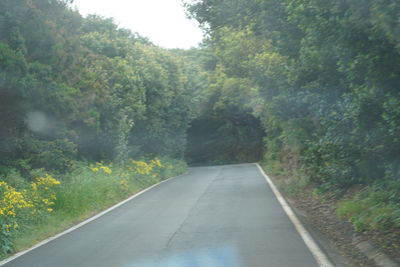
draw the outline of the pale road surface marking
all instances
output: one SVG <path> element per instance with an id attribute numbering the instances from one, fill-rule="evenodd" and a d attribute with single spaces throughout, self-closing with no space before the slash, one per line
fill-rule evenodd
<path id="1" fill-rule="evenodd" d="M 294 213 L 291 208 L 276 187 L 272 181 L 265 173 L 261 167 L 258 163 L 255 163 L 271 188 L 282 207 L 294 225 L 296 229 L 301 236 L 305 243 L 312 253 L 314 257 L 317 261 L 321 267 L 333 267 L 332 263 L 329 260 L 326 255 L 322 251 L 308 232 L 302 224 Z"/>

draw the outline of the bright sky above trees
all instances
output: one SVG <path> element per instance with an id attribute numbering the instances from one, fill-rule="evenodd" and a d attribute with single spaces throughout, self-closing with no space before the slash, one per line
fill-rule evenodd
<path id="1" fill-rule="evenodd" d="M 141 35 L 147 37 L 155 44 L 167 48 L 189 48 L 198 45 L 202 38 L 202 33 L 195 21 L 187 19 L 182 4 L 181 0 L 115 0 L 111 1 L 107 0 L 75 0 L 72 5 L 77 7 L 81 14 L 85 15 L 93 13 L 108 17 L 113 17 L 118 24 L 122 27 L 130 29 L 135 32 L 137 32 Z"/>

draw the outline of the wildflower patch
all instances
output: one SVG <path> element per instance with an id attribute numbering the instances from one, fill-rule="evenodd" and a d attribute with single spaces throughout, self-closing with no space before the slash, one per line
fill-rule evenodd
<path id="1" fill-rule="evenodd" d="M 43 218 L 43 215 L 52 211 L 51 206 L 55 204 L 56 196 L 53 191 L 53 187 L 61 183 L 50 175 L 47 175 L 43 177 L 37 177 L 30 185 L 27 189 L 23 189 L 19 191 L 15 188 L 9 185 L 5 181 L 0 181 L 0 255 L 3 255 L 11 250 L 12 238 L 12 232 L 16 230 L 19 226 L 19 221 L 37 221 Z"/>

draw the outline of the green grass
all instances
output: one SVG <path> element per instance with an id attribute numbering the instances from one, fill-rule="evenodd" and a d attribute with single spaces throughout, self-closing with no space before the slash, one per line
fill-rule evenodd
<path id="1" fill-rule="evenodd" d="M 292 195 L 297 193 L 306 187 L 310 184 L 310 179 L 301 171 L 297 171 L 296 173 L 283 169 L 279 160 L 266 160 L 262 162 L 261 161 L 261 165 L 264 170 L 268 170 L 268 174 L 277 176 L 280 179 L 277 179 L 278 187 L 280 190 Z"/>
<path id="2" fill-rule="evenodd" d="M 336 213 L 337 211 L 338 216 L 347 218 L 354 226 L 357 231 L 369 231 L 384 232 L 392 230 L 400 231 L 400 203 L 391 200 L 391 196 L 392 192 L 375 188 L 370 188 L 357 194 L 352 199 L 344 200 L 338 203 Z"/>

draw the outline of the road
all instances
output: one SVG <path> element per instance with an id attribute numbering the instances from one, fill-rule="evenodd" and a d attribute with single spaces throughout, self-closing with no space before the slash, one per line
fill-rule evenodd
<path id="1" fill-rule="evenodd" d="M 318 265 L 285 213 L 255 164 L 241 164 L 220 166 L 191 168 L 189 174 L 172 179 L 159 185 L 95 220 L 32 251 L 4 265 L 9 266 L 65 267 L 82 266 L 163 267 L 273 267 L 312 267 Z"/>

